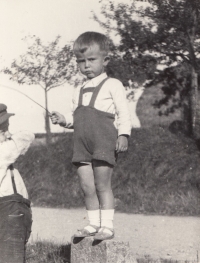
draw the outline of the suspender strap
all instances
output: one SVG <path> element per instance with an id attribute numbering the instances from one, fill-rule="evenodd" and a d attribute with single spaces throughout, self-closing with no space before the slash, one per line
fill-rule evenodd
<path id="1" fill-rule="evenodd" d="M 83 94 L 87 93 L 88 92 L 94 92 L 95 88 L 96 87 L 88 87 L 83 89 Z"/>
<path id="2" fill-rule="evenodd" d="M 88 92 L 93 92 L 95 89 L 95 87 L 92 87 L 84 88 L 84 86 L 83 86 L 80 91 L 79 98 L 78 106 L 81 106 L 82 105 L 82 101 L 83 95 L 84 94 Z"/>
<path id="3" fill-rule="evenodd" d="M 89 106 L 94 107 L 95 102 L 98 94 L 100 90 L 103 85 L 109 78 L 108 76 L 107 78 L 102 81 L 95 89 L 93 93 L 92 97 L 90 101 Z"/>
<path id="4" fill-rule="evenodd" d="M 103 85 L 107 80 L 108 79 L 110 78 L 108 77 L 102 81 L 95 89 L 94 87 L 90 88 L 92 87 L 86 88 L 84 90 L 84 86 L 82 87 L 80 91 L 79 98 L 78 106 L 81 106 L 82 104 L 83 94 L 87 92 L 93 92 L 93 96 L 92 94 L 91 100 L 89 104 L 89 106 L 90 106 L 94 107 L 94 104 L 97 96 L 100 90 Z"/>
<path id="5" fill-rule="evenodd" d="M 16 183 L 15 185 L 14 175 L 13 171 L 14 169 L 13 165 L 10 165 L 9 170 L 10 168 L 11 176 L 12 183 L 14 194 L 17 194 Z"/>

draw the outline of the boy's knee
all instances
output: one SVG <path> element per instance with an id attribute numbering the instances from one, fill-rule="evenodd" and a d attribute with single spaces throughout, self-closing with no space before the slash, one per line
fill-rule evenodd
<path id="1" fill-rule="evenodd" d="M 96 194 L 96 190 L 94 185 L 90 183 L 85 183 L 81 185 L 82 191 L 83 189 L 84 194 L 88 196 L 88 195 L 92 196 Z"/>
<path id="2" fill-rule="evenodd" d="M 97 193 L 101 193 L 108 192 L 112 191 L 110 184 L 106 183 L 102 183 L 104 182 L 100 183 L 99 182 L 95 184 Z"/>

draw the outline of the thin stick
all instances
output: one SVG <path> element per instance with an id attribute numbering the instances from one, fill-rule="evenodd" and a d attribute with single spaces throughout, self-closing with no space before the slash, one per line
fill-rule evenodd
<path id="1" fill-rule="evenodd" d="M 25 96 L 29 99 L 35 103 L 39 106 L 41 107 L 48 112 L 49 116 L 50 115 L 52 114 L 44 107 L 34 100 L 27 95 L 20 91 L 13 88 L 9 87 L 5 85 L 0 84 L 1 87 L 2 85 L 2 87 L 10 89 L 15 91 Z"/>

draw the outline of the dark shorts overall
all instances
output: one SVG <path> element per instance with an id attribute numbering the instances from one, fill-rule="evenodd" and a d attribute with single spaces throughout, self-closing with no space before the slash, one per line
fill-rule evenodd
<path id="1" fill-rule="evenodd" d="M 29 238 L 31 233 L 32 219 L 32 215 L 30 205 L 30 201 L 17 193 L 13 175 L 12 173 L 12 179 L 14 194 L 4 197 L 0 197 L 0 263 L 25 263 L 25 246 Z"/>
<path id="2" fill-rule="evenodd" d="M 72 161 L 74 164 L 82 162 L 92 162 L 92 160 L 101 160 L 106 162 L 112 165 L 116 165 L 116 158 L 115 151 L 117 136 L 117 130 L 114 125 L 115 116 L 113 114 L 98 110 L 94 108 L 95 101 L 100 90 L 103 85 L 108 78 L 105 78 L 96 88 L 92 88 L 93 92 L 90 102 L 88 106 L 82 106 L 82 100 L 84 92 L 83 86 L 81 89 L 79 97 L 79 101 L 78 106 L 74 113 L 74 142 L 73 157 Z M 90 89 L 91 91 L 91 88 L 87 88 L 84 90 Z"/>

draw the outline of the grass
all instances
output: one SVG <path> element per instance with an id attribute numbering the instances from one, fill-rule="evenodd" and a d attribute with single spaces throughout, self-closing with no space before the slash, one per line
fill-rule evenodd
<path id="1" fill-rule="evenodd" d="M 27 246 L 26 253 L 26 263 L 70 263 L 70 244 L 63 245 L 59 245 L 55 244 L 52 242 L 45 242 L 39 241 L 37 242 L 32 244 L 28 244 Z"/>

